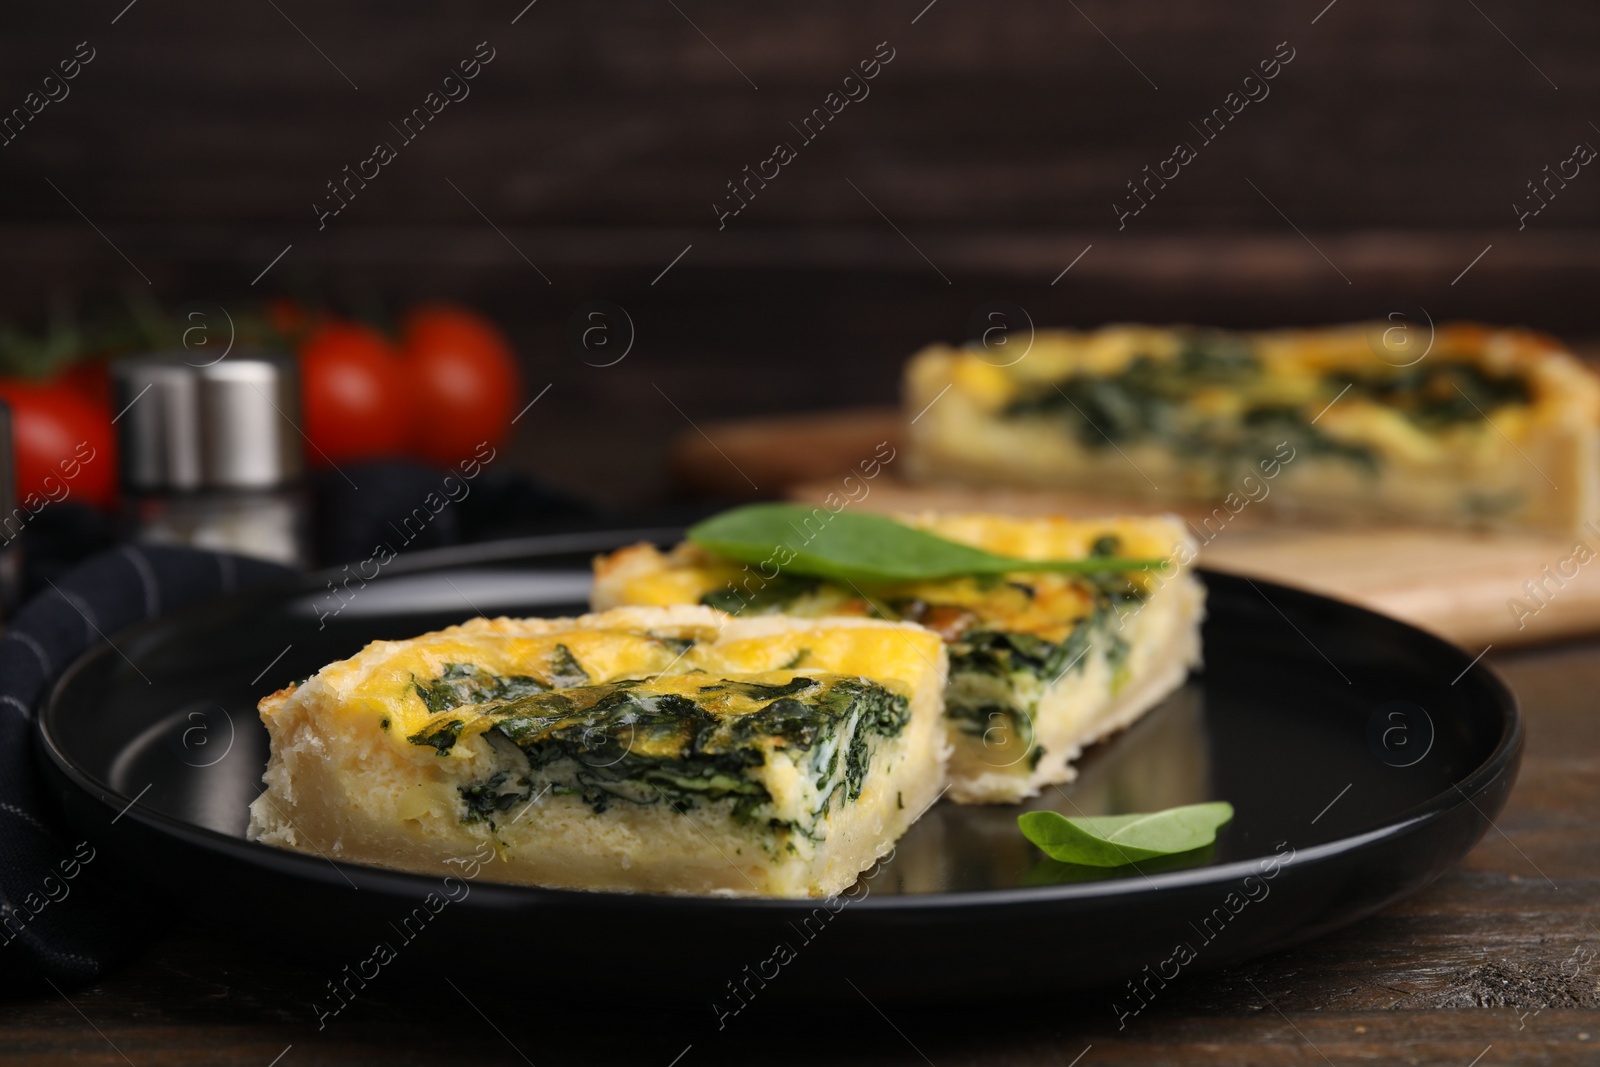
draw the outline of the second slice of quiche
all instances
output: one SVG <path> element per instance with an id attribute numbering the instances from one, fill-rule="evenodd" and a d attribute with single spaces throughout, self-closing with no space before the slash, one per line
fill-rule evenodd
<path id="1" fill-rule="evenodd" d="M 1099 556 L 1163 560 L 1162 569 L 1090 575 L 1033 572 L 872 585 L 778 573 L 774 579 L 687 542 L 664 553 L 645 543 L 597 559 L 594 606 L 705 604 L 747 617 L 775 614 L 788 617 L 859 616 L 915 621 L 937 632 L 948 645 L 950 665 L 944 712 L 951 745 L 950 796 L 960 802 L 1014 802 L 1074 777 L 1072 762 L 1086 746 L 1126 726 L 1182 684 L 1199 660 L 1204 589 L 1189 568 L 1196 549 L 1178 520 L 1165 518 L 1068 519 L 973 514 L 912 516 L 901 520 L 943 537 L 1013 558 L 1041 560 Z M 797 536 L 827 528 L 830 513 L 820 507 Z"/>
<path id="2" fill-rule="evenodd" d="M 480 619 L 406 641 L 381 641 L 260 702 L 272 744 L 265 791 L 251 806 L 250 839 L 327 856 L 435 874 L 459 873 L 449 863 L 492 844 L 497 859 L 483 867 L 488 879 L 559 887 L 795 897 L 836 895 L 884 853 L 943 789 L 947 745 L 939 711 L 947 661 L 939 637 L 916 625 L 859 619 L 731 619 L 706 607 L 621 609 L 574 619 Z"/>
<path id="3" fill-rule="evenodd" d="M 905 368 L 908 464 L 915 481 L 1073 489 L 1156 500 L 1203 502 L 1223 526 L 1229 519 L 1223 498 L 1247 494 L 1267 508 L 1333 517 L 1571 532 L 1600 519 L 1600 378 L 1547 336 L 1460 323 L 1442 326 L 1429 335 L 1380 324 L 1243 334 L 1181 327 L 1110 326 L 1091 332 L 1040 331 L 1025 358 L 999 362 L 980 347 L 931 346 L 915 356 Z"/>

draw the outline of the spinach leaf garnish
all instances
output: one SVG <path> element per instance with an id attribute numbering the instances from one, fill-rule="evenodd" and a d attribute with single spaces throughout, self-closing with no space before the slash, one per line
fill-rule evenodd
<path id="1" fill-rule="evenodd" d="M 1030 886 L 1077 884 L 1112 878 L 1126 877 L 1189 869 L 1209 864 L 1216 857 L 1214 844 L 1185 852 L 1160 856 L 1138 861 L 1137 866 L 1109 867 L 1098 867 L 1062 862 L 1041 855 L 1022 877 L 1022 885 Z"/>
<path id="2" fill-rule="evenodd" d="M 973 575 L 1000 575 L 1017 572 L 1047 572 L 1100 574 L 1160 568 L 1162 560 L 1096 556 L 1069 560 L 1025 560 L 999 555 L 927 532 L 879 515 L 853 511 L 835 513 L 793 504 L 770 503 L 743 506 L 717 515 L 688 529 L 687 540 L 738 562 L 757 564 L 772 560 L 789 573 L 849 581 L 874 582 L 919 581 Z"/>
<path id="3" fill-rule="evenodd" d="M 1214 843 L 1217 829 L 1233 818 L 1233 807 L 1225 801 L 1176 807 L 1152 813 L 1070 818 L 1053 811 L 1036 811 L 1018 815 L 1018 824 L 1024 836 L 1054 860 L 1094 867 L 1114 867 L 1151 858 L 1190 851 Z"/>

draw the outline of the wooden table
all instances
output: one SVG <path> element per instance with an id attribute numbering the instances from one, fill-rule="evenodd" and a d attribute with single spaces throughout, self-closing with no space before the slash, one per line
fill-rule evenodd
<path id="1" fill-rule="evenodd" d="M 1600 1063 L 1600 713 L 1592 706 L 1600 685 L 1600 640 L 1515 653 L 1494 659 L 1524 702 L 1529 738 L 1519 784 L 1498 823 L 1459 868 L 1414 897 L 1344 931 L 1234 969 L 1186 977 L 1119 1033 L 1106 993 L 1073 994 L 1027 1003 L 1016 990 L 967 1006 L 879 1011 L 864 999 L 842 1010 L 756 1002 L 718 1033 L 706 1009 L 630 1009 L 671 976 L 628 958 L 624 947 L 597 937 L 596 950 L 619 952 L 615 988 L 575 988 L 563 983 L 560 959 L 529 960 L 527 985 L 518 990 L 453 989 L 435 975 L 372 988 L 319 1033 L 310 1005 L 326 976 L 314 968 L 242 949 L 180 920 L 136 961 L 89 988 L 0 1005 L 0 1060 L 7 1064 L 217 1064 L 289 1067 L 334 1063 L 421 1064 L 625 1063 L 685 1067 L 717 1063 L 889 1063 L 914 1065 L 1295 1064 L 1475 1064 Z M 134 912 L 128 922 L 157 921 Z"/>

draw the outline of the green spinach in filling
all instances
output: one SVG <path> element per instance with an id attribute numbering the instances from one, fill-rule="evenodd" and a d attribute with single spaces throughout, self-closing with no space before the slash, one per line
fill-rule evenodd
<path id="1" fill-rule="evenodd" d="M 496 675 L 470 663 L 448 663 L 440 676 L 426 683 L 413 680 L 413 686 L 429 711 L 435 714 L 465 706 L 512 699 L 557 688 L 587 685 L 591 678 L 565 645 L 557 644 L 553 651 L 549 668 L 550 684 L 530 675 Z M 454 741 L 453 737 L 442 749 L 447 750 Z M 439 730 L 431 727 L 430 737 Z"/>
<path id="2" fill-rule="evenodd" d="M 1024 393 L 1002 410 L 1008 418 L 1061 418 L 1070 421 L 1082 446 L 1095 449 L 1147 439 L 1159 440 L 1179 454 L 1231 473 L 1248 468 L 1284 441 L 1299 453 L 1339 458 L 1374 473 L 1380 458 L 1370 448 L 1336 439 L 1313 425 L 1317 413 L 1263 398 L 1248 405 L 1238 417 L 1207 417 L 1188 406 L 1197 391 L 1212 386 L 1238 387 L 1248 398 L 1251 384 L 1260 380 L 1262 366 L 1243 338 L 1228 334 L 1195 332 L 1171 361 L 1136 355 L 1120 373 L 1108 376 L 1080 374 Z M 1349 386 L 1352 394 L 1395 408 L 1427 432 L 1482 421 L 1496 406 L 1530 402 L 1528 383 L 1519 376 L 1494 377 L 1472 364 L 1438 359 L 1402 369 L 1365 376 L 1336 370 L 1325 375 L 1323 392 L 1329 402 Z"/>
<path id="3" fill-rule="evenodd" d="M 1352 385 L 1352 392 L 1400 410 L 1419 426 L 1434 432 L 1458 424 L 1479 422 L 1495 408 L 1510 404 L 1530 404 L 1532 397 L 1527 381 L 1519 376 L 1491 377 L 1473 363 L 1441 362 L 1422 363 L 1379 377 L 1361 377 L 1337 373 L 1329 375 L 1329 386 L 1340 390 L 1347 384 Z"/>
<path id="4" fill-rule="evenodd" d="M 700 600 L 700 604 L 736 615 L 743 613 L 762 614 L 779 611 L 792 602 L 815 592 L 821 584 L 821 578 L 791 575 L 781 572 L 771 579 L 761 578 L 758 589 L 739 592 L 731 585 L 705 593 Z"/>
<path id="5" fill-rule="evenodd" d="M 1077 621 L 1064 641 L 1051 641 L 1032 634 L 974 627 L 950 643 L 950 685 L 946 695 L 946 714 L 964 734 L 985 740 L 989 731 L 999 726 L 1004 736 L 1025 747 L 1029 769 L 1036 767 L 1045 750 L 1035 743 L 1033 719 L 1040 697 L 1068 671 L 1083 672 L 1093 648 L 1098 648 L 1112 670 L 1113 685 L 1117 685 L 1130 648 L 1121 632 L 1120 617 L 1140 604 L 1146 595 L 1123 575 L 1102 575 L 1081 579 L 1094 589 L 1093 609 Z M 1113 545 L 1094 547 L 1114 552 Z"/>
<path id="6" fill-rule="evenodd" d="M 1036 766 L 1044 752 L 1034 741 L 1033 717 L 1042 694 L 1067 670 L 1083 671 L 1091 648 L 1099 650 L 1112 669 L 1113 685 L 1119 684 L 1130 649 L 1119 625 L 1120 616 L 1140 604 L 1146 595 L 1123 574 L 1075 576 L 1091 597 L 1092 609 L 1078 620 L 1064 641 L 1051 641 L 1029 633 L 1008 631 L 973 614 L 969 626 L 950 642 L 950 684 L 946 691 L 946 715 L 967 735 L 985 740 L 992 729 L 1024 746 L 1029 767 Z M 869 616 L 898 620 L 925 621 L 937 601 L 857 588 L 852 591 L 867 602 Z M 826 588 L 844 590 L 814 578 L 795 579 L 783 575 L 763 589 L 761 602 L 739 601 L 761 611 L 791 611 L 795 602 Z M 1115 557 L 1122 549 L 1119 537 L 1108 535 L 1095 540 L 1089 554 Z M 983 576 L 979 584 L 1008 585 L 1031 597 L 1031 587 L 999 576 Z M 1229 373 L 1230 359 L 1219 356 L 1211 374 Z M 702 597 L 702 602 L 721 607 L 719 592 Z"/>
<path id="7" fill-rule="evenodd" d="M 864 678 L 797 676 L 784 684 L 709 678 L 690 693 L 661 691 L 654 678 L 524 692 L 470 709 L 492 720 L 484 738 L 504 756 L 513 748 L 524 759 L 461 791 L 467 808 L 466 821 L 489 819 L 532 797 L 536 777 L 558 794 L 580 795 L 598 814 L 614 803 L 667 804 L 681 813 L 703 802 L 731 800 L 735 816 L 754 819 L 773 798 L 750 770 L 765 764 L 771 751 L 792 748 L 795 762 L 813 777 L 819 792 L 818 818 L 834 803 L 859 799 L 868 772 L 874 739 L 898 737 L 910 719 L 908 699 Z M 464 719 L 442 715 L 407 740 L 448 753 L 458 740 Z M 520 687 L 519 681 L 475 674 L 483 690 Z M 813 826 L 789 827 L 808 834 Z"/>

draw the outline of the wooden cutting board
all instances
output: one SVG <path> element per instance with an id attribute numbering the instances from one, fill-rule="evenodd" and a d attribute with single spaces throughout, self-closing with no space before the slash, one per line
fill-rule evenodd
<path id="1" fill-rule="evenodd" d="M 1200 531 L 1202 565 L 1316 591 L 1410 621 L 1471 649 L 1542 642 L 1600 631 L 1600 529 L 1580 537 L 1475 532 L 1407 526 L 1364 527 L 1285 522 L 1248 506 L 1218 531 L 1198 527 L 1207 507 L 1153 507 L 1147 502 L 1054 491 L 912 486 L 896 478 L 897 461 L 888 462 L 875 479 L 862 480 L 857 465 L 875 454 L 881 441 L 901 448 L 901 414 L 894 409 L 876 408 L 704 425 L 677 442 L 671 459 L 684 486 L 709 494 L 780 496 L 820 503 L 830 492 L 845 496 L 842 478 L 855 470 L 854 506 L 882 511 L 979 510 L 1021 514 L 1063 513 L 1081 515 L 1174 511 L 1192 520 Z"/>

